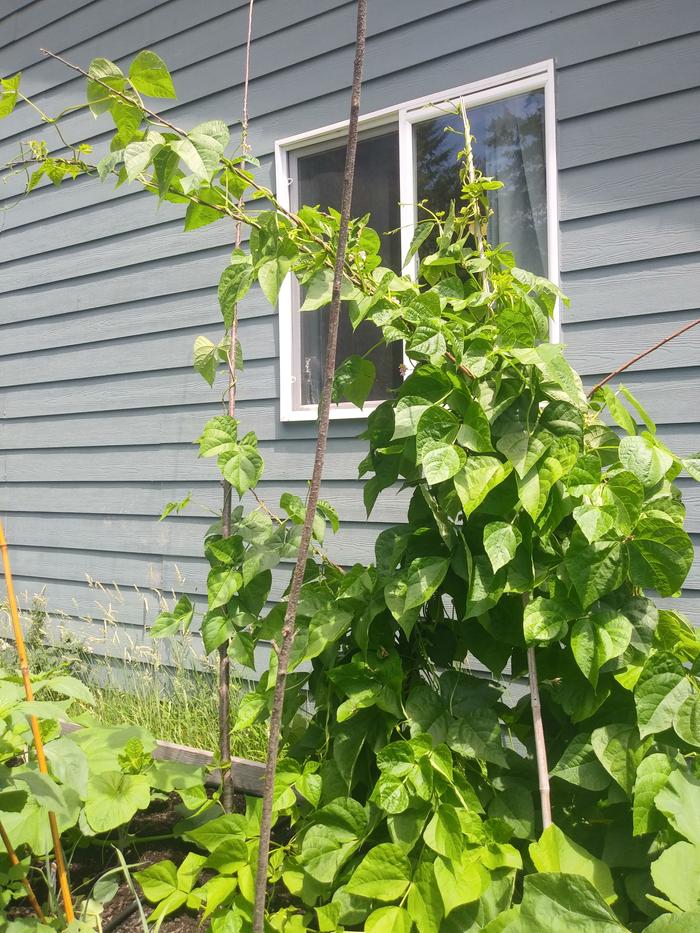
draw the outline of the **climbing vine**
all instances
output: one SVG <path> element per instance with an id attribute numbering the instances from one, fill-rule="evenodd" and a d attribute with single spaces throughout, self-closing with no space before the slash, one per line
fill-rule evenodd
<path id="1" fill-rule="evenodd" d="M 489 193 L 500 185 L 473 168 L 468 130 L 461 165 L 461 200 L 442 212 L 425 211 L 405 262 L 419 257 L 415 280 L 382 266 L 380 240 L 366 216 L 350 222 L 341 293 L 353 326 L 371 319 L 388 343 L 401 340 L 411 367 L 400 387 L 366 419 L 367 455 L 360 466 L 367 512 L 398 483 L 413 491 L 405 522 L 380 532 L 372 564 L 339 569 L 321 553 L 328 525 L 336 532 L 339 519 L 330 504 L 319 501 L 298 609 L 282 721 L 283 754 L 274 787 L 275 840 L 268 868 L 269 929 L 295 933 L 307 930 L 440 933 L 542 931 L 689 930 L 700 924 L 700 779 L 696 768 L 700 739 L 699 641 L 679 612 L 657 606 L 648 594 L 677 595 L 694 559 L 675 478 L 683 470 L 700 479 L 700 458 L 679 458 L 658 438 L 652 418 L 626 388 L 603 385 L 589 400 L 560 346 L 547 343 L 548 322 L 562 294 L 553 284 L 518 267 L 507 247 L 488 243 Z M 152 52 L 141 52 L 126 74 L 106 59 L 94 59 L 87 72 L 88 104 L 116 124 L 110 150 L 94 167 L 85 161 L 87 146 L 59 159 L 34 142 L 12 170 L 28 172 L 28 187 L 78 172 L 139 184 L 158 198 L 183 204 L 186 230 L 227 219 L 250 227 L 247 249 L 235 248 L 218 289 L 225 334 L 219 344 L 197 339 L 194 366 L 211 385 L 220 366 L 243 363 L 230 334 L 236 305 L 256 282 L 273 305 L 285 276 L 294 275 L 307 295 L 301 312 L 310 314 L 330 303 L 341 217 L 309 205 L 292 214 L 251 173 L 257 162 L 248 152 L 229 154 L 229 130 L 218 120 L 185 131 L 144 104 L 144 97 L 175 96 L 167 66 Z M 305 509 L 302 499 L 286 493 L 278 505 L 236 506 L 225 536 L 219 522 L 206 534 L 208 608 L 199 625 L 208 653 L 227 643 L 234 660 L 253 669 L 256 644 L 282 644 L 287 597 L 267 612 L 272 569 L 297 556 Z M 215 931 L 250 930 L 260 825 L 257 811 L 222 815 L 204 801 L 181 833 L 201 851 L 182 867 L 163 862 L 140 873 L 142 890 L 162 915 L 185 904 L 205 905 Z M 255 434 L 226 412 L 204 424 L 198 447 L 241 498 L 254 492 L 264 472 Z M 351 356 L 335 372 L 335 395 L 363 407 L 375 376 L 371 361 Z M 235 729 L 269 717 L 278 662 L 274 649 L 269 667 L 242 704 Z M 151 629 L 156 637 L 187 630 L 195 610 L 185 595 Z M 551 779 L 536 773 L 537 724 L 541 723 Z M 0 107 L 9 108 L 20 93 L 18 79 L 5 79 Z M 552 825 L 544 815 L 538 784 L 551 793 Z M 218 872 L 219 885 L 197 883 L 205 866 Z"/>

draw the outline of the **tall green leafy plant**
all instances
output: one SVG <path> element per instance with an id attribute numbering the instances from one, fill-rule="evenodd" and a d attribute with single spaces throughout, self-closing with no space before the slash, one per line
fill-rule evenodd
<path id="1" fill-rule="evenodd" d="M 675 479 L 681 469 L 698 478 L 698 458 L 680 459 L 663 444 L 649 415 L 627 389 L 603 387 L 588 400 L 561 347 L 547 343 L 548 319 L 561 295 L 555 285 L 518 267 L 507 248 L 488 244 L 488 193 L 500 184 L 473 169 L 467 132 L 460 202 L 442 214 L 426 212 L 406 259 L 420 258 L 416 280 L 382 267 L 378 240 L 366 217 L 351 222 L 342 287 L 353 325 L 370 318 L 388 342 L 401 340 L 412 367 L 394 397 L 369 414 L 365 435 L 369 450 L 361 466 L 367 510 L 398 482 L 413 490 L 406 522 L 378 535 L 374 564 L 342 570 L 316 555 L 308 560 L 299 604 L 282 727 L 286 750 L 274 788 L 273 813 L 279 832 L 267 874 L 274 896 L 267 920 L 275 930 L 522 931 L 691 929 L 700 912 L 697 756 L 700 714 L 697 635 L 677 612 L 658 608 L 647 593 L 674 596 L 685 579 L 694 556 Z M 339 215 L 307 207 L 292 215 L 226 149 L 229 130 L 214 121 L 186 132 L 144 105 L 137 66 L 127 75 L 101 58 L 87 72 L 92 105 L 110 112 L 118 132 L 96 170 L 185 205 L 188 229 L 226 217 L 250 224 L 249 251 L 235 250 L 219 286 L 223 318 L 256 281 L 273 304 L 285 275 L 294 274 L 306 291 L 305 313 L 330 302 Z M 201 630 L 208 651 L 230 639 L 232 652 L 252 665 L 256 643 L 281 644 L 286 604 L 265 611 L 273 567 L 296 554 L 304 508 L 300 499 L 284 495 L 279 514 L 264 506 L 233 511 L 230 537 L 214 525 L 206 539 L 209 605 Z M 256 439 L 226 413 L 206 423 L 199 444 L 241 496 L 254 489 L 263 471 Z M 211 915 L 215 930 L 248 929 L 252 912 L 257 823 L 250 820 L 227 833 L 238 854 L 228 862 L 226 894 Z M 336 372 L 336 394 L 363 406 L 374 373 L 370 361 L 352 356 Z M 238 727 L 269 716 L 277 661 L 273 652 L 271 665 L 240 709 Z M 535 752 L 543 737 L 550 760 L 552 824 L 542 830 Z M 157 626 L 161 634 L 192 624 L 193 609 L 185 597 Z M 196 366 L 212 379 L 229 347 L 200 345 Z M 315 527 L 317 542 L 336 515 L 320 502 Z M 543 731 L 538 742 L 531 712 L 538 697 Z M 49 154 L 31 155 L 40 170 Z M 168 69 L 148 58 L 163 80 Z M 529 671 L 532 691 L 519 686 Z"/>

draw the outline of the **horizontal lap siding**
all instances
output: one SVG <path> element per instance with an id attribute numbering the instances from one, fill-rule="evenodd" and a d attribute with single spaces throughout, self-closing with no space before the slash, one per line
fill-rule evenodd
<path id="1" fill-rule="evenodd" d="M 192 593 L 201 602 L 206 568 L 200 557 L 202 535 L 220 494 L 213 463 L 197 459 L 194 442 L 225 386 L 211 390 L 190 370 L 192 341 L 199 332 L 214 337 L 220 325 L 214 286 L 231 248 L 232 229 L 226 221 L 185 235 L 177 205 L 160 206 L 132 185 L 115 191 L 84 179 L 59 189 L 43 183 L 20 206 L 4 213 L 0 251 L 0 511 L 6 519 L 20 591 L 30 599 L 45 581 L 49 604 L 65 615 L 65 625 L 89 640 L 111 616 L 133 638 L 158 610 L 158 597 L 150 589 Z M 371 4 L 363 108 L 371 110 L 551 58 L 556 61 L 562 279 L 573 303 L 563 319 L 568 353 L 588 385 L 632 355 L 700 314 L 700 142 L 696 115 L 700 106 L 700 7 L 695 0 L 572 0 L 519 2 L 505 0 L 385 0 Z M 164 104 L 170 118 L 185 125 L 221 116 L 237 131 L 247 4 L 238 0 L 212 0 L 201 6 L 185 0 L 94 0 L 90 3 L 0 1 L 0 54 L 7 69 L 25 68 L 25 88 L 44 93 L 50 111 L 79 99 L 83 84 L 37 48 L 55 48 L 84 65 L 97 53 L 125 62 L 143 45 L 156 48 L 171 65 L 181 99 Z M 263 181 L 272 183 L 274 140 L 346 117 L 355 3 L 342 0 L 256 0 L 251 90 L 251 134 Z M 312 461 L 314 425 L 280 423 L 276 315 L 255 288 L 241 307 L 241 339 L 247 363 L 240 381 L 238 412 L 244 428 L 256 428 L 267 467 L 260 494 L 274 506 L 285 488 L 303 496 Z M 663 439 L 685 455 L 697 449 L 700 332 L 692 332 L 643 362 L 625 380 L 657 419 Z M 374 534 L 405 516 L 408 494 L 385 493 L 368 523 L 356 477 L 365 442 L 355 438 L 362 422 L 333 424 L 323 495 L 337 506 L 344 523 L 329 545 L 331 556 L 346 563 L 369 558 Z M 5 157 L 25 135 L 40 135 L 33 111 L 22 105 L 0 128 L 0 154 Z M 109 122 L 78 113 L 65 124 L 71 138 L 91 138 L 101 153 L 109 140 Z M 696 564 L 678 606 L 700 623 L 700 571 Z M 689 532 L 700 540 L 700 492 L 683 479 Z M 157 522 L 161 507 L 191 490 L 195 503 L 188 515 Z M 21 189 L 12 181 L 0 191 L 0 207 L 10 206 Z M 272 598 L 282 594 L 289 570 L 275 570 Z M 107 637 L 98 652 L 117 651 Z"/>

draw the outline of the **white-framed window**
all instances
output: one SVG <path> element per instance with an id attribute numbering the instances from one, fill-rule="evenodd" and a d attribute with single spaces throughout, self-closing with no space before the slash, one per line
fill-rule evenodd
<path id="1" fill-rule="evenodd" d="M 382 237 L 382 263 L 398 272 L 414 233 L 419 202 L 427 197 L 431 207 L 440 209 L 459 197 L 458 151 L 462 148 L 461 119 L 451 105 L 463 101 L 471 124 L 476 164 L 486 173 L 504 182 L 504 188 L 493 193 L 494 216 L 489 241 L 510 243 L 519 265 L 559 283 L 556 144 L 553 62 L 549 61 L 404 103 L 361 117 L 352 211 L 354 217 L 370 212 L 370 224 Z M 282 422 L 316 419 L 325 346 L 327 311 L 299 313 L 301 295 L 298 284 L 288 276 L 279 298 L 280 366 L 280 406 Z M 339 207 L 347 128 L 346 121 L 278 141 L 275 147 L 277 196 L 283 206 L 293 210 L 302 204 Z M 337 357 L 339 363 L 351 354 L 369 352 L 378 373 L 374 391 L 362 411 L 348 403 L 332 406 L 331 418 L 364 418 L 401 379 L 402 350 L 399 344 L 375 348 L 380 335 L 374 325 L 366 321 L 353 333 L 346 315 L 341 320 Z M 559 341 L 558 308 L 550 328 L 550 340 Z"/>

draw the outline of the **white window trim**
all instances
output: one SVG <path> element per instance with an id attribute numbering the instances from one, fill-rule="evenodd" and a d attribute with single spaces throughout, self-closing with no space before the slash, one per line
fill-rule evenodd
<path id="1" fill-rule="evenodd" d="M 553 61 L 549 60 L 362 115 L 359 121 L 361 131 L 379 127 L 398 126 L 399 142 L 401 256 L 405 256 L 414 233 L 416 218 L 416 186 L 412 125 L 442 112 L 446 103 L 462 99 L 467 109 L 520 94 L 529 90 L 543 89 L 545 98 L 545 171 L 547 194 L 548 278 L 559 285 L 559 245 L 558 182 L 556 150 L 555 74 Z M 317 405 L 294 408 L 293 385 L 295 362 L 294 354 L 299 350 L 294 318 L 293 283 L 288 275 L 279 295 L 280 399 L 280 417 L 283 422 L 314 421 L 317 417 Z M 279 140 L 275 144 L 275 166 L 277 199 L 285 209 L 294 209 L 291 185 L 294 179 L 293 168 L 298 150 L 344 138 L 349 121 L 343 121 Z M 362 410 L 348 403 L 332 407 L 330 417 L 335 420 L 364 419 L 380 402 L 368 402 Z M 560 311 L 558 301 L 550 325 L 550 341 L 560 342 Z M 415 260 L 409 272 L 416 273 Z"/>

